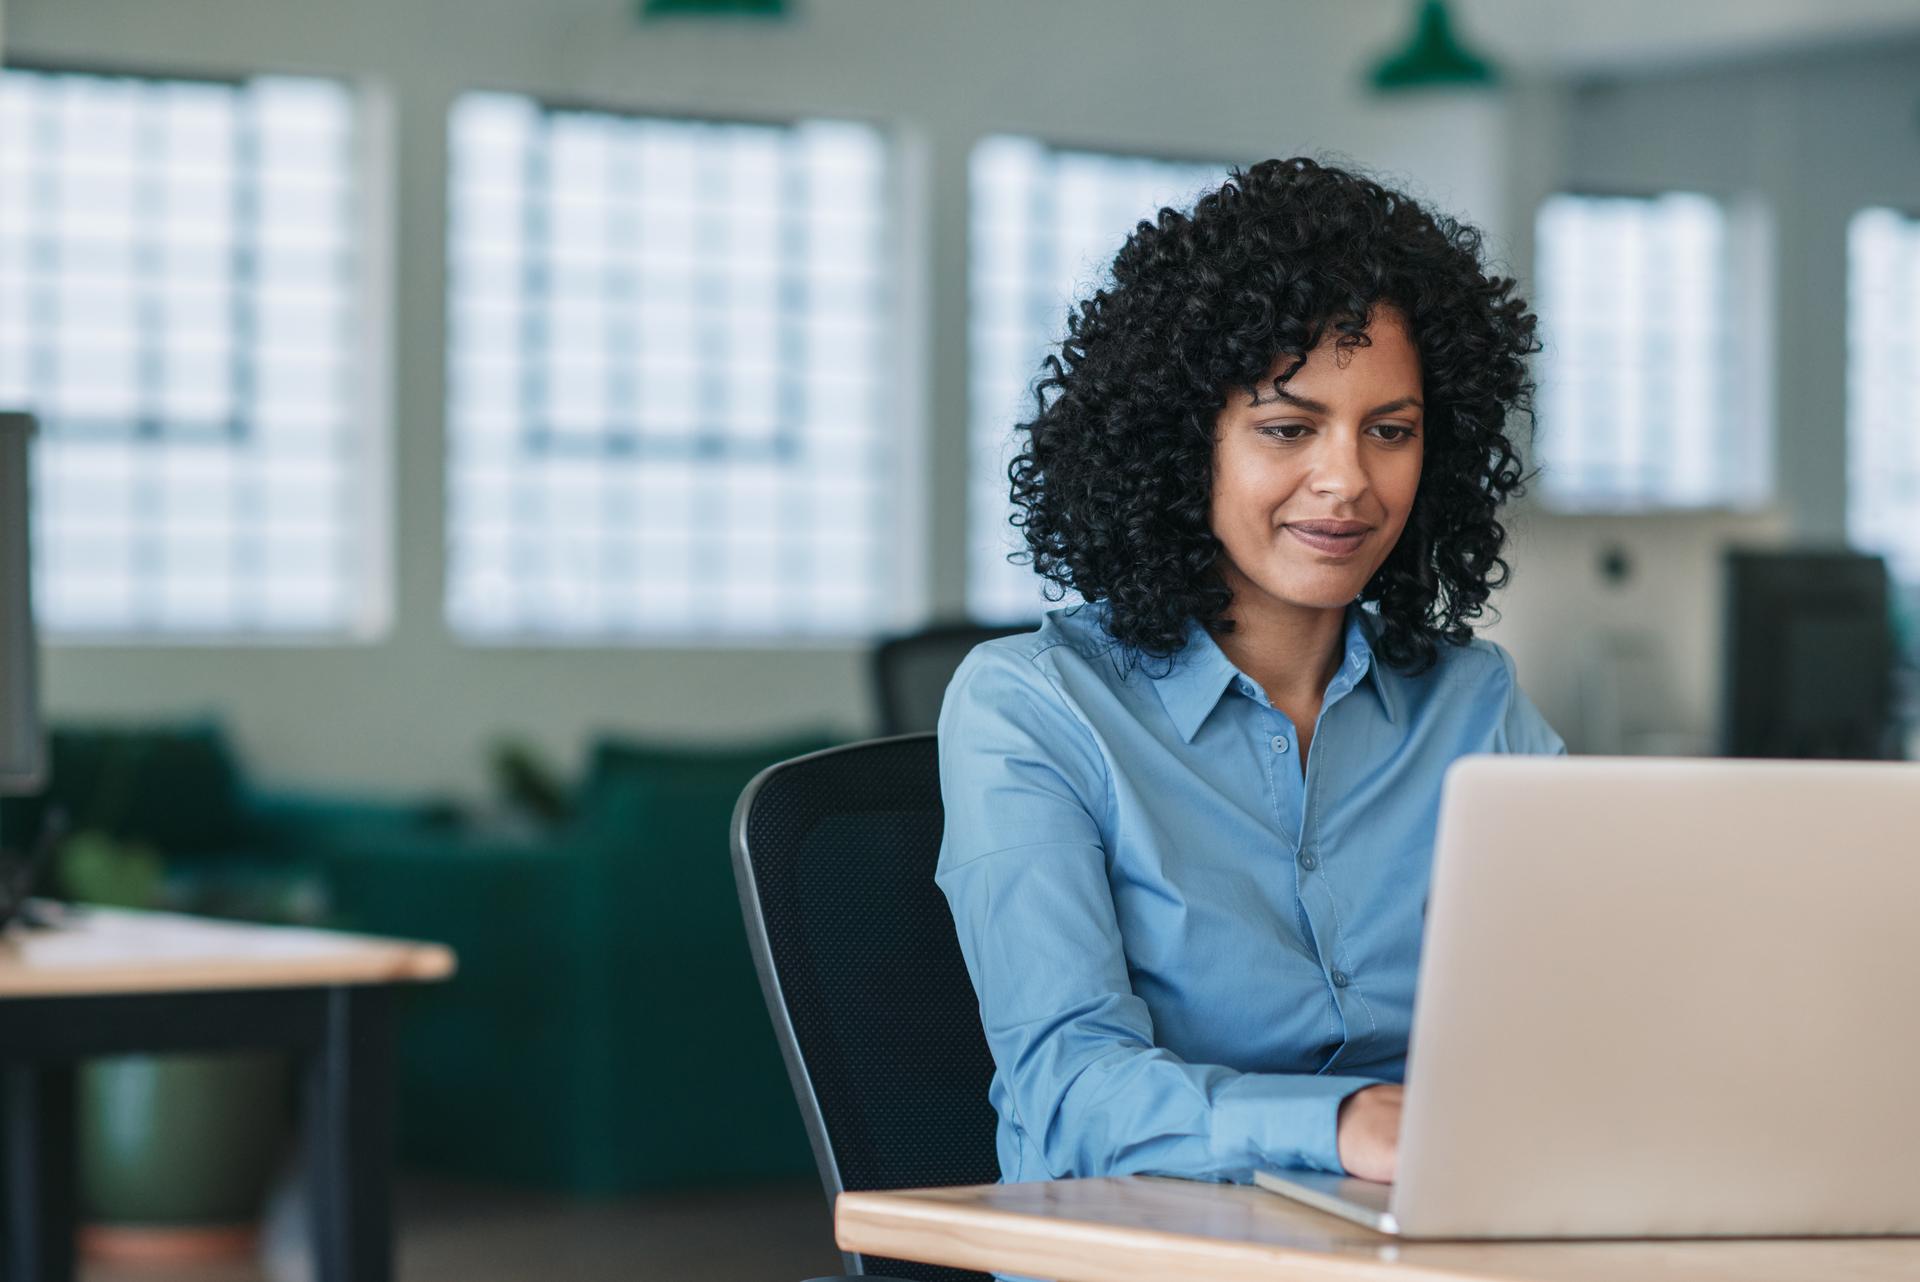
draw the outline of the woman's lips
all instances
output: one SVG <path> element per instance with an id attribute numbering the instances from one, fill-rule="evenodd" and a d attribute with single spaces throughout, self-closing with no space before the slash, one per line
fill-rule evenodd
<path id="1" fill-rule="evenodd" d="M 1345 535 L 1333 535 L 1318 533 L 1293 525 L 1283 527 L 1297 539 L 1318 551 L 1333 556 L 1346 556 L 1357 552 L 1369 531 L 1363 530 Z"/>

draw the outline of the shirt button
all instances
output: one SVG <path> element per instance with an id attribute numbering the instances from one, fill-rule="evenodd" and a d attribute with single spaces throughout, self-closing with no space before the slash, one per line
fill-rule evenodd
<path id="1" fill-rule="evenodd" d="M 1274 735 L 1271 739 L 1271 746 L 1273 751 L 1277 753 L 1284 753 L 1288 751 L 1288 740 L 1282 735 Z"/>
<path id="2" fill-rule="evenodd" d="M 1298 863 L 1303 869 L 1311 871 L 1318 867 L 1317 857 L 1309 850 L 1302 850 L 1298 856 Z"/>
<path id="3" fill-rule="evenodd" d="M 1332 981 L 1336 987 L 1345 988 L 1350 982 L 1350 977 L 1343 971 L 1336 969 L 1331 974 Z"/>

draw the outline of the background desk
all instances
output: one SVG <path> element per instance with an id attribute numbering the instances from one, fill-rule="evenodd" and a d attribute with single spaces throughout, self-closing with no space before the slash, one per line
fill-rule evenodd
<path id="1" fill-rule="evenodd" d="M 393 984 L 441 979 L 453 973 L 453 954 L 441 946 L 291 928 L 248 926 L 163 914 L 84 909 L 60 930 L 10 930 L 0 941 L 0 1105 L 6 1119 L 4 1277 L 14 1282 L 68 1282 L 74 1270 L 74 1065 L 80 1059 L 127 1053 L 287 1048 L 301 1063 L 317 1276 L 323 1282 L 385 1282 L 391 1276 L 392 1042 L 390 999 Z"/>
<path id="2" fill-rule="evenodd" d="M 985 1271 L 997 1270 L 1063 1282 L 1315 1282 L 1440 1282 L 1877 1282 L 1920 1278 L 1920 1238 L 1639 1241 L 1555 1243 L 1404 1243 L 1255 1188 L 1130 1177 L 840 1195 L 835 1208 L 836 1238 L 843 1249 Z"/>

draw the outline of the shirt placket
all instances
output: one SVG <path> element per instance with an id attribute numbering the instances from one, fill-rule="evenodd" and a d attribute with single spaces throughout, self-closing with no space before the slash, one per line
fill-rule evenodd
<path id="1" fill-rule="evenodd" d="M 1361 669 L 1359 659 L 1350 659 L 1329 685 L 1311 738 L 1307 769 L 1303 773 L 1297 758 L 1298 736 L 1290 720 L 1263 697 L 1256 700 L 1264 708 L 1269 764 L 1280 831 L 1294 831 L 1295 895 L 1327 981 L 1332 1033 L 1341 1043 L 1325 1067 L 1331 1068 L 1367 1037 L 1374 1024 L 1349 970 L 1345 932 L 1325 866 L 1326 855 L 1319 840 L 1317 794 L 1337 745 L 1329 745 L 1326 736 L 1333 709 L 1351 691 Z"/>

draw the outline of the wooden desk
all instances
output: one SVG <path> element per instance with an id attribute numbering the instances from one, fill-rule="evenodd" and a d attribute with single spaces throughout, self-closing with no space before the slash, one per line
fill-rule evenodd
<path id="1" fill-rule="evenodd" d="M 1920 1238 L 1601 1241 L 1542 1243 L 1405 1243 L 1254 1188 L 1139 1177 L 1126 1177 L 908 1191 L 841 1194 L 835 1206 L 836 1238 L 843 1250 L 1070 1282 L 1416 1282 L 1888 1282 L 1920 1279 Z"/>
<path id="2" fill-rule="evenodd" d="M 74 1273 L 74 1064 L 104 1055 L 278 1048 L 292 1051 L 301 1067 L 317 1273 L 320 1282 L 384 1282 L 391 1277 L 392 1075 L 391 995 L 394 984 L 444 979 L 454 971 L 454 955 L 446 947 L 296 928 L 253 926 L 173 915 L 39 905 L 66 924 L 50 931 L 10 928 L 0 939 L 0 1107 L 5 1119 L 4 1175 L 7 1192 L 0 1276 L 16 1282 L 69 1282 Z"/>

